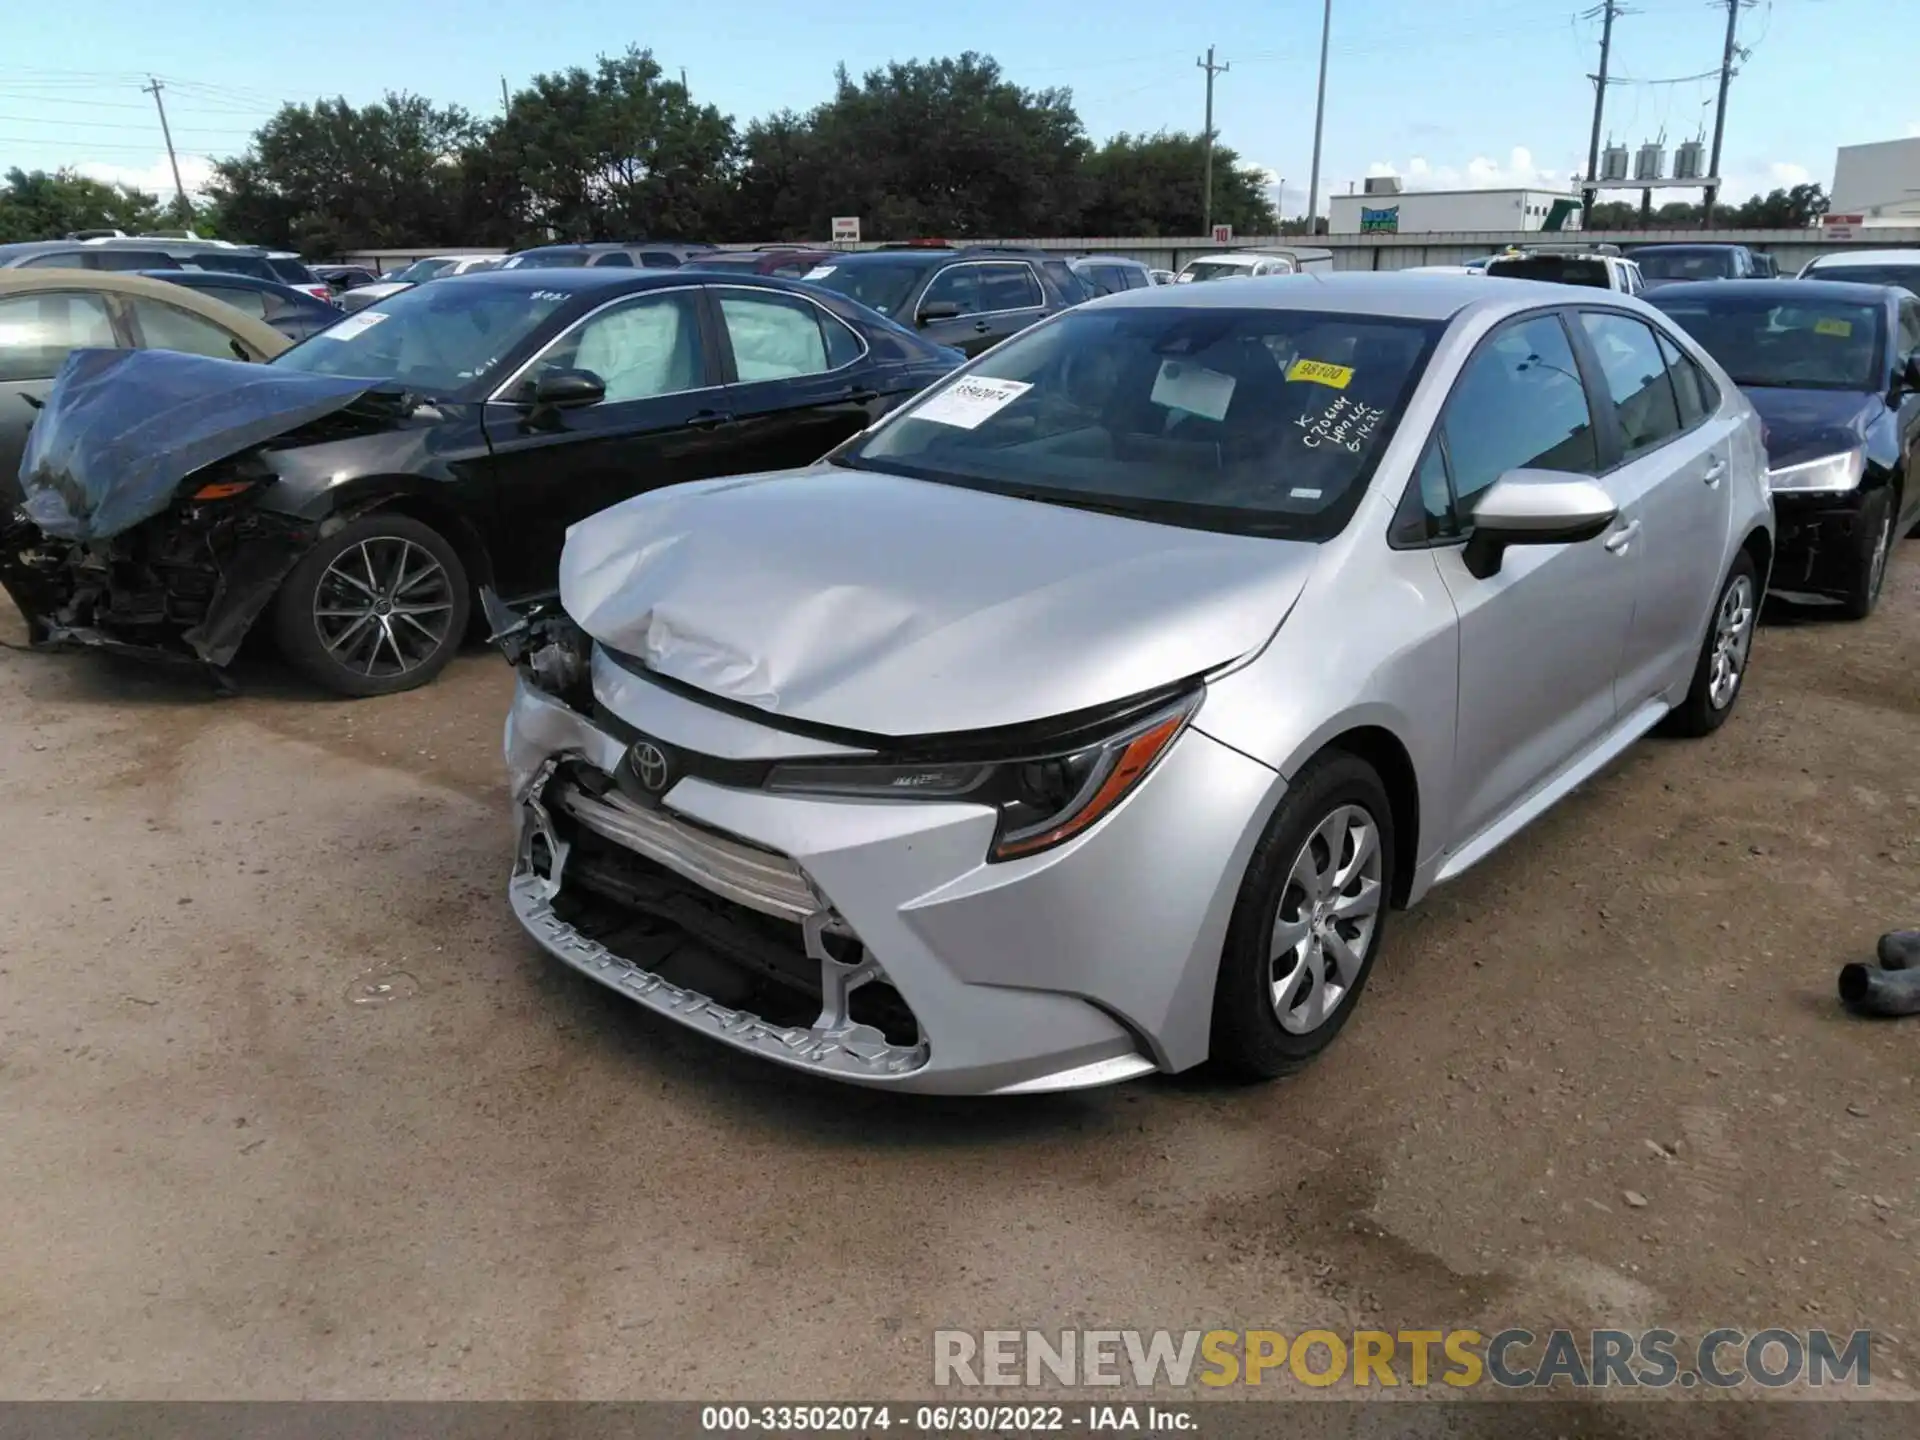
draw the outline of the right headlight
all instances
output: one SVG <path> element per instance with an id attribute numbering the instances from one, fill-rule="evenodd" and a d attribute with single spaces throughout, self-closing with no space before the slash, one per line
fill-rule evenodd
<path id="1" fill-rule="evenodd" d="M 1783 493 L 1845 493 L 1857 488 L 1865 471 L 1864 452 L 1858 448 L 1769 471 L 1769 486 L 1772 491 Z"/>
<path id="2" fill-rule="evenodd" d="M 993 806 L 1000 814 L 988 859 L 998 861 L 1039 853 L 1083 833 L 1130 794 L 1164 755 L 1198 708 L 1204 692 L 1198 689 L 1170 704 L 1124 723 L 1109 734 L 1072 748 L 1007 760 L 916 764 L 820 761 L 777 764 L 765 782 L 768 789 L 777 792 L 878 799 L 957 799 Z"/>

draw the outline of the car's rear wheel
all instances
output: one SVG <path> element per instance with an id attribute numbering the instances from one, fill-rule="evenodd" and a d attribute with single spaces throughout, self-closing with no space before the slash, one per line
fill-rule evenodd
<path id="1" fill-rule="evenodd" d="M 1232 918 L 1216 983 L 1210 1054 L 1215 1065 L 1244 1079 L 1270 1079 L 1296 1072 L 1329 1046 L 1353 1011 L 1381 944 L 1394 877 L 1393 813 L 1384 786 L 1370 764 L 1345 752 L 1328 752 L 1299 771 L 1251 859 Z"/>
<path id="2" fill-rule="evenodd" d="M 1732 712 L 1744 685 L 1760 603 L 1760 581 L 1754 557 L 1744 550 L 1737 555 L 1716 599 L 1688 694 L 1660 727 L 1666 734 L 1697 738 L 1717 730 Z"/>
<path id="3" fill-rule="evenodd" d="M 470 600 L 467 574 L 453 546 L 433 528 L 408 516 L 376 512 L 353 521 L 310 551 L 286 578 L 276 600 L 275 629 L 280 648 L 287 659 L 321 686 L 340 694 L 359 697 L 391 694 L 427 683 L 442 670 L 457 649 L 468 623 Z"/>
<path id="4" fill-rule="evenodd" d="M 1849 587 L 1841 602 L 1845 618 L 1856 620 L 1867 618 L 1877 606 L 1883 588 L 1895 534 L 1895 495 L 1884 487 L 1871 492 L 1863 499 L 1855 530 L 1855 555 Z"/>

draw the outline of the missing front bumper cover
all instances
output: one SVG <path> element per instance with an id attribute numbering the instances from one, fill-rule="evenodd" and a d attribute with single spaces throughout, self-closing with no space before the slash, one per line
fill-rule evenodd
<path id="1" fill-rule="evenodd" d="M 519 856 L 508 892 L 523 925 L 552 955 L 653 1010 L 740 1048 L 802 1068 L 870 1082 L 902 1077 L 926 1065 L 930 1051 L 917 1021 L 878 963 L 790 858 L 687 822 L 669 812 L 643 809 L 611 790 L 596 795 L 576 782 L 578 760 L 558 756 L 541 765 L 523 803 Z"/>

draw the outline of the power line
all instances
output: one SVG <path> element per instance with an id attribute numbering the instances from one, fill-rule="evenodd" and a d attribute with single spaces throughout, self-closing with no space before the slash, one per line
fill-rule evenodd
<path id="1" fill-rule="evenodd" d="M 72 120 L 64 117 L 52 118 L 26 115 L 0 114 L 0 121 L 55 125 L 65 129 L 78 128 L 145 131 L 145 125 L 129 122 L 111 122 Z M 251 135 L 253 127 L 215 127 L 175 127 L 180 134 L 234 135 L 245 133 Z"/>

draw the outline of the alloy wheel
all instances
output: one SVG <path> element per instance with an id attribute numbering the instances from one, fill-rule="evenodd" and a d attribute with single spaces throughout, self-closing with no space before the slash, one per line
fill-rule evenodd
<path id="1" fill-rule="evenodd" d="M 369 677 L 390 678 L 417 669 L 439 652 L 448 639 L 455 610 L 450 579 L 441 563 L 424 547 L 400 536 L 370 536 L 342 552 L 325 570 L 315 591 L 313 615 L 317 631 L 328 654 L 343 667 Z"/>
<path id="2" fill-rule="evenodd" d="M 1892 507 L 1890 505 L 1878 535 L 1870 564 L 1867 593 L 1870 599 L 1877 599 L 1882 589 L 1892 546 L 1894 520 Z"/>
<path id="3" fill-rule="evenodd" d="M 1270 953 L 1270 997 L 1280 1027 L 1293 1034 L 1307 1034 L 1319 1028 L 1335 1014 L 1357 985 L 1376 930 L 1384 898 L 1381 883 L 1383 864 L 1378 823 L 1365 807 L 1344 804 L 1327 815 L 1311 832 L 1289 871 L 1273 926 Z"/>
<path id="4" fill-rule="evenodd" d="M 1715 710 L 1724 709 L 1731 703 L 1739 687 L 1751 646 L 1756 611 L 1754 584 L 1746 574 L 1740 574 L 1727 588 L 1716 615 L 1708 694 L 1709 702 Z"/>

